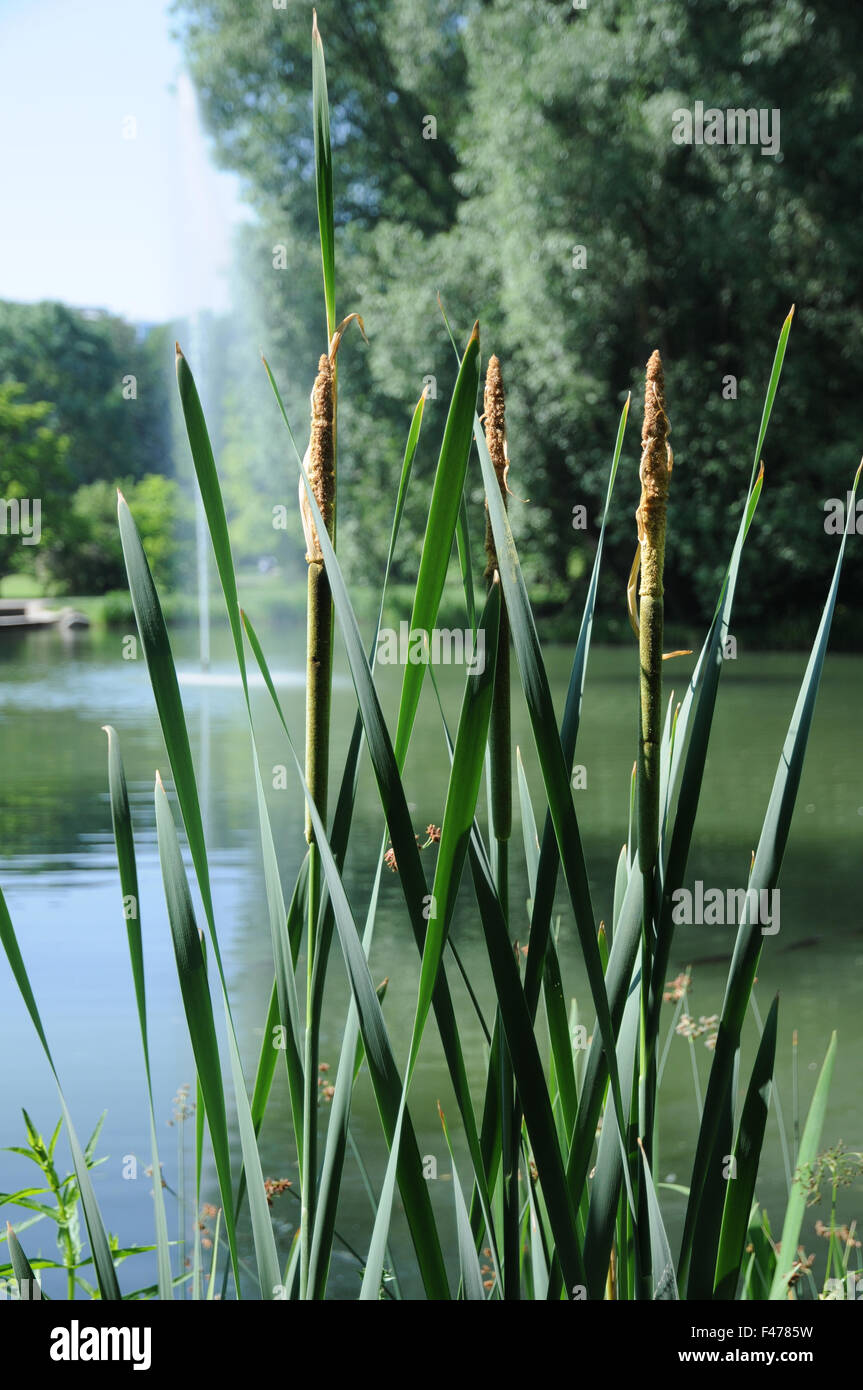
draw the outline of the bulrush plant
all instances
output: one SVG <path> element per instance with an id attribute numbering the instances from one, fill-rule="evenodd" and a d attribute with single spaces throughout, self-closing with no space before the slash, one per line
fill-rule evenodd
<path id="1" fill-rule="evenodd" d="M 336 497 L 336 444 L 337 352 L 346 326 L 355 318 L 364 337 L 362 318 L 353 313 L 332 331 L 328 353 L 321 355 L 311 395 L 310 437 L 299 483 L 299 502 L 308 566 L 307 617 L 305 777 L 310 799 L 306 809 L 305 837 L 309 845 L 306 1024 L 304 1055 L 303 1167 L 314 1172 L 317 1165 L 317 1093 L 311 1082 L 318 1076 L 320 1013 L 323 971 L 316 972 L 318 940 L 317 929 L 322 881 L 311 811 L 313 802 L 323 823 L 327 818 L 334 617 L 330 587 L 306 486 L 312 491 L 319 525 L 324 526 L 331 542 L 335 541 Z M 301 1282 L 306 1288 L 314 1207 L 314 1184 L 303 1185 L 301 1236 Z M 334 294 L 327 296 L 328 328 L 334 305 Z"/>
<path id="2" fill-rule="evenodd" d="M 375 655 L 427 398 L 422 394 L 409 421 L 376 624 L 363 640 L 336 549 L 337 349 L 345 324 L 336 323 L 333 173 L 323 46 L 315 23 L 312 56 L 316 180 L 327 334 L 315 376 L 309 449 L 300 453 L 271 369 L 265 364 L 293 448 L 309 573 L 306 749 L 297 751 L 252 618 L 241 609 L 221 488 L 191 367 L 177 352 L 179 394 L 230 626 L 248 725 L 274 977 L 256 1075 L 244 1074 L 222 957 L 189 734 L 162 608 L 131 511 L 120 497 L 118 515 L 130 589 L 176 800 L 155 774 L 156 826 L 168 916 L 195 1070 L 195 1193 L 189 1211 L 219 1212 L 218 1225 L 194 1232 L 188 1271 L 168 1239 L 164 1196 L 156 1182 L 155 1226 L 158 1284 L 146 1290 L 119 1287 L 117 1246 L 109 1240 L 63 1092 L 59 1091 L 99 1297 L 322 1299 L 337 1292 L 329 1270 L 335 1244 L 355 1262 L 361 1300 L 398 1299 L 410 1288 L 433 1300 L 783 1299 L 803 1288 L 796 1255 L 838 1045 L 830 1043 L 798 1146 L 779 1240 L 755 1198 L 777 1046 L 777 1001 L 762 1021 L 753 992 L 756 971 L 770 978 L 758 919 L 743 906 L 720 1012 L 710 1022 L 710 1077 L 696 1109 L 682 1242 L 672 1251 L 655 1182 L 663 1068 L 674 1029 L 689 1019 L 688 978 L 672 967 L 675 895 L 684 884 L 743 550 L 763 489 L 762 452 L 792 325 L 790 313 L 779 336 L 737 533 L 710 627 L 679 704 L 662 709 L 663 563 L 671 457 L 662 365 L 655 353 L 647 367 L 637 561 L 630 579 L 630 609 L 640 640 L 632 693 L 641 710 L 634 785 L 620 788 L 629 830 L 617 864 L 610 919 L 597 922 L 572 780 L 606 534 L 629 413 L 628 398 L 618 422 L 603 512 L 562 718 L 558 719 L 510 519 L 503 376 L 494 356 L 485 374 L 483 419 L 476 414 L 481 378 L 479 324 L 460 353 L 426 510 L 427 521 L 414 589 L 410 630 L 434 631 L 454 545 L 457 541 L 468 631 L 484 634 L 486 661 L 466 672 L 460 712 L 451 729 L 439 707 L 441 757 L 450 772 L 442 811 L 420 847 L 403 783 L 428 663 L 405 663 L 394 732 L 384 717 L 375 681 Z M 757 849 L 749 861 L 747 903 L 776 888 L 807 746 L 847 541 L 847 528 L 838 544 L 834 574 L 769 794 Z M 249 652 L 261 674 L 306 805 L 306 851 L 292 884 L 270 822 L 262 772 L 275 750 L 261 746 L 250 695 Z M 382 873 L 391 866 L 420 961 L 411 1031 L 394 1037 L 383 985 L 369 971 Z M 432 1014 L 454 1100 L 441 1121 L 452 1160 L 452 1214 L 432 1206 L 410 1086 Z M 109 726 L 109 785 L 123 906 L 143 1049 L 142 1085 L 149 1087 L 147 1012 L 134 840 L 118 736 Z M 348 1243 L 338 1228 L 348 1160 L 366 1171 L 350 1126 L 354 1087 L 363 1072 L 373 1089 L 380 1122 L 378 1159 L 387 1161 L 366 1238 Z M 367 914 L 358 922 L 342 878 L 364 757 L 368 758 L 381 805 L 379 852 L 371 856 Z M 353 680 L 357 709 L 336 796 L 327 796 L 334 622 Z M 288 1118 L 268 1116 L 268 1152 L 280 1142 L 277 1170 L 296 1217 L 290 1241 L 277 1236 L 258 1143 L 277 1068 L 284 1067 L 290 1101 Z M 319 1105 L 324 985 L 340 955 L 351 990 L 341 1041 L 327 1046 L 326 1104 Z M 457 895 L 470 882 L 489 969 L 466 969 L 449 936 Z M 12 924 L 0 895 L 0 939 L 59 1088 L 61 1084 Z M 518 679 L 543 781 L 536 806 L 510 732 L 511 684 Z M 475 469 L 478 460 L 487 511 L 484 610 L 476 612 L 469 537 Z M 576 1015 L 594 1027 L 572 1026 L 558 940 L 577 947 L 587 991 Z M 518 820 L 529 892 L 526 916 L 508 889 Z M 9 1241 L 12 1277 L 31 1278 L 24 1221 Z M 395 1264 L 388 1241 L 399 1199 L 413 1252 Z M 463 1008 L 475 1013 L 486 1041 L 484 1060 L 464 1052 Z M 179 811 L 205 920 L 199 930 L 176 824 Z M 740 1042 L 748 1010 L 761 1037 L 752 1057 Z M 237 1225 L 247 1214 L 253 1263 L 243 1259 Z M 447 962 L 461 972 L 467 992 L 451 993 Z M 161 1171 L 150 1093 L 153 1174 Z M 558 885 L 567 900 L 558 929 L 553 920 Z M 677 1005 L 670 1029 L 662 1017 L 663 995 Z M 213 1001 L 225 1014 L 220 1043 Z M 479 796 L 487 770 L 488 816 Z M 685 504 L 686 470 L 675 484 Z M 485 1014 L 490 981 L 495 1012 Z"/>

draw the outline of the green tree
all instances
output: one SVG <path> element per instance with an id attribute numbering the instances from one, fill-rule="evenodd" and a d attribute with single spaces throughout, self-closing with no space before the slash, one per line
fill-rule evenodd
<path id="1" fill-rule="evenodd" d="M 34 573 L 39 547 L 64 530 L 66 523 L 65 510 L 52 504 L 68 487 L 67 455 L 69 444 L 68 438 L 55 432 L 47 422 L 52 414 L 52 405 L 46 401 L 30 402 L 23 400 L 25 389 L 21 383 L 0 380 L 0 578 L 14 572 Z"/>
<path id="2" fill-rule="evenodd" d="M 141 476 L 148 472 L 170 472 L 170 417 L 172 348 L 169 330 L 163 327 L 144 332 L 124 320 L 100 311 L 80 310 L 49 302 L 34 305 L 0 302 L 0 378 L 23 382 L 28 400 L 49 400 L 52 404 L 52 425 L 69 439 L 68 459 L 70 487 L 102 477 Z"/>
<path id="3" fill-rule="evenodd" d="M 843 496 L 858 456 L 855 344 L 863 326 L 858 230 L 863 180 L 859 121 L 863 12 L 833 0 L 617 0 L 576 9 L 566 0 L 430 0 L 420 11 L 410 0 L 334 0 L 317 6 L 328 59 L 340 230 L 340 308 L 364 313 L 372 347 L 344 354 L 340 447 L 347 500 L 340 513 L 340 536 L 355 566 L 380 566 L 383 529 L 375 523 L 391 505 L 405 420 L 425 376 L 433 376 L 445 401 L 453 365 L 435 302 L 439 289 L 462 339 L 478 313 L 486 352 L 499 353 L 508 390 L 513 491 L 512 515 L 530 569 L 561 597 L 570 591 L 586 546 L 572 527 L 572 506 L 586 505 L 594 535 L 618 410 L 628 387 L 640 392 L 645 360 L 656 345 L 664 356 L 676 464 L 666 576 L 669 618 L 687 623 L 709 619 L 745 482 L 777 333 L 792 301 L 799 311 L 767 447 L 765 498 L 749 545 L 738 610 L 740 624 L 815 614 L 836 549 L 824 530 L 824 500 Z M 265 342 L 300 422 L 322 336 L 308 101 L 311 6 L 253 12 L 231 0 L 183 0 L 179 6 L 190 63 L 223 161 L 243 174 L 260 217 L 242 252 L 242 274 L 258 291 Z M 673 138 L 675 111 L 710 106 L 780 112 L 781 144 L 774 158 L 755 145 L 678 145 Z M 620 579 L 619 614 L 633 550 L 639 408 L 635 408 L 609 547 L 610 568 Z M 431 404 L 419 468 L 430 466 L 439 419 Z M 405 549 L 425 523 L 415 498 L 406 518 Z M 844 594 L 863 576 L 863 556 L 853 553 Z M 290 274 L 274 269 L 272 248 L 284 245 Z"/>
<path id="4" fill-rule="evenodd" d="M 39 575 L 45 582 L 68 593 L 102 593 L 126 588 L 127 580 L 117 522 L 117 484 L 101 480 L 78 487 L 69 504 L 69 522 L 63 533 L 53 535 L 39 553 Z M 175 480 L 151 473 L 143 478 L 121 480 L 120 487 L 133 512 L 156 582 L 168 589 L 188 581 L 193 570 L 194 510 L 191 500 Z"/>

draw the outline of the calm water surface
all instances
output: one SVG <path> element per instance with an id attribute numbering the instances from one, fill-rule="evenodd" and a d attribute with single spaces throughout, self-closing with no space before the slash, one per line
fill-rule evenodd
<path id="1" fill-rule="evenodd" d="M 146 1096 L 107 794 L 105 722 L 120 733 L 136 829 L 155 1097 L 165 1175 L 175 1189 L 183 1126 L 169 1127 L 177 1088 L 194 1077 L 162 893 L 153 812 L 153 773 L 167 764 L 144 662 L 122 660 L 122 634 L 39 632 L 1 635 L 0 696 L 3 784 L 0 800 L 0 878 L 76 1125 L 83 1137 L 107 1109 L 94 1180 L 106 1223 L 125 1246 L 153 1239 Z M 798 1031 L 801 1108 L 806 1107 L 833 1028 L 839 1031 L 839 1054 L 823 1141 L 863 1150 L 860 1060 L 863 1053 L 863 766 L 860 725 L 863 658 L 830 656 L 827 665 L 781 882 L 781 930 L 765 942 L 756 997 L 763 1017 L 776 990 L 781 994 L 777 1076 L 781 1115 L 792 1142 L 791 1031 Z M 220 939 L 247 1076 L 253 1077 L 272 978 L 247 730 L 225 634 L 215 633 L 213 671 L 204 681 L 195 669 L 193 633 L 181 629 L 174 643 L 201 790 Z M 744 885 L 806 657 L 742 652 L 726 667 L 687 882 L 725 888 Z M 610 919 L 615 862 L 626 834 L 629 780 L 635 748 L 635 651 L 593 650 L 577 758 L 588 783 L 577 798 L 597 918 Z M 4 958 L 0 962 L 4 1049 L 0 1078 L 0 1145 L 23 1143 L 22 1105 L 46 1135 L 58 1118 L 57 1092 Z M 419 962 L 396 877 L 385 873 L 371 964 L 374 978 L 390 977 L 385 1010 L 392 1036 L 404 1045 L 413 1019 Z M 687 1184 L 698 1114 L 689 1043 L 673 1037 L 662 1090 L 659 1179 Z M 452 1227 L 452 1189 L 435 1103 L 457 1116 L 433 1027 L 426 1036 L 410 1098 L 422 1154 L 435 1155 L 440 1175 L 431 1192 L 445 1233 Z M 448 766 L 436 710 L 426 690 L 405 779 L 417 831 L 441 820 Z M 669 974 L 694 961 L 690 1009 L 695 1016 L 719 1012 L 734 928 L 680 926 Z M 373 780 L 364 767 L 345 879 L 355 916 L 362 925 L 383 825 Z M 302 744 L 304 627 L 301 622 L 262 634 L 287 720 Z M 289 773 L 287 790 L 270 790 L 269 800 L 287 893 L 304 851 L 302 797 Z M 351 1130 L 373 1186 L 381 1180 L 387 1157 L 371 1089 L 364 1077 L 358 1086 Z M 492 997 L 481 934 L 471 895 L 463 890 L 452 931 L 489 1015 Z M 295 1155 L 288 1140 L 286 1090 L 281 1073 L 263 1137 L 265 1177 L 296 1177 Z M 368 1238 L 370 1206 L 358 1168 L 350 1158 L 337 1225 L 347 1240 L 362 1251 Z M 777 1226 L 784 1206 L 786 1166 L 774 1107 L 758 1192 Z M 321 1057 L 336 1064 L 348 987 L 337 947 L 333 954 Z M 457 974 L 450 972 L 463 1046 L 480 1097 L 484 1038 Z M 570 918 L 562 897 L 560 948 L 567 989 L 593 1026 Z M 355 713 L 350 682 L 343 668 L 335 681 L 333 767 L 339 773 Z M 266 769 L 291 761 L 263 690 L 254 693 Z M 330 1292 L 352 1298 L 360 1288 L 356 1261 L 337 1242 Z M 403 1220 L 397 1210 L 391 1243 L 407 1294 L 417 1292 Z M 1 1153 L 0 1189 L 31 1186 L 36 1170 L 22 1157 Z M 517 701 L 513 728 L 535 794 L 540 784 L 526 714 Z M 561 708 L 572 650 L 551 645 L 546 654 L 557 707 Z M 150 1256 L 137 1256 L 120 1268 L 125 1291 L 154 1278 Z M 43 1222 L 23 1235 L 28 1254 L 54 1256 L 53 1231 Z M 274 1207 L 283 1252 L 295 1228 L 296 1202 L 287 1194 Z M 517 852 L 511 880 L 515 931 L 528 888 Z M 663 1198 L 672 1240 L 680 1232 L 683 1199 L 668 1189 Z M 386 711 L 395 711 L 398 672 L 385 668 L 380 685 Z M 461 685 L 454 670 L 442 680 L 449 713 L 456 717 Z M 863 1218 L 863 1183 L 844 1197 L 844 1217 Z M 702 1089 L 706 1084 L 710 1054 L 699 1040 L 693 1049 Z M 803 1231 L 808 1251 L 819 1247 L 812 1223 L 829 1212 L 814 1207 Z M 691 665 L 677 660 L 665 681 L 682 689 Z M 747 1073 L 757 1029 L 750 1018 L 742 1069 Z M 138 1159 L 138 1179 L 123 1178 L 131 1155 Z M 176 1231 L 177 1202 L 168 1194 L 169 1224 Z"/>

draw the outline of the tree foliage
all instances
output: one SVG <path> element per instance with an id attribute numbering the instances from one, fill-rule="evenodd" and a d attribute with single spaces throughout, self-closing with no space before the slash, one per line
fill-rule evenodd
<path id="1" fill-rule="evenodd" d="M 68 489 L 101 478 L 136 476 L 170 470 L 169 402 L 170 398 L 171 338 L 166 328 L 143 333 L 124 320 L 103 312 L 75 309 L 58 303 L 20 304 L 0 301 L 0 379 L 22 382 L 28 400 L 51 402 L 51 425 L 68 438 Z"/>
<path id="2" fill-rule="evenodd" d="M 0 381 L 0 497 L 3 505 L 2 524 L 0 531 L 0 578 L 10 573 L 34 568 L 36 550 L 45 535 L 57 531 L 59 523 L 49 507 L 43 516 L 43 498 L 56 480 L 61 487 L 68 484 L 67 456 L 69 444 L 68 438 L 55 432 L 48 422 L 52 412 L 51 403 L 43 401 L 28 402 L 25 398 L 25 388 L 21 382 Z"/>
<path id="3" fill-rule="evenodd" d="M 340 308 L 364 313 L 372 348 L 345 354 L 343 476 L 352 498 L 340 516 L 355 519 L 355 563 L 380 564 L 375 506 L 390 507 L 402 430 L 425 375 L 440 378 L 442 398 L 453 367 L 435 302 L 439 290 L 460 330 L 480 314 L 485 351 L 500 355 L 508 391 L 514 493 L 513 518 L 536 574 L 565 594 L 573 572 L 572 506 L 583 503 L 595 522 L 619 404 L 655 346 L 664 354 L 677 470 L 667 573 L 668 614 L 684 622 L 708 618 L 751 462 L 759 408 L 778 330 L 792 302 L 798 306 L 795 327 L 766 460 L 766 491 L 740 604 L 740 622 L 813 613 L 836 548 L 824 530 L 824 501 L 845 495 L 861 448 L 856 416 L 856 348 L 863 322 L 857 234 L 863 184 L 859 107 L 863 11 L 833 0 L 615 0 L 578 9 L 563 0 L 427 0 L 322 0 L 317 11 L 327 50 L 340 222 Z M 229 0 L 183 0 L 178 7 L 189 59 L 222 160 L 243 174 L 260 218 L 244 249 L 243 274 L 257 287 L 273 366 L 283 363 L 298 403 L 309 387 L 322 336 L 308 99 L 310 6 L 246 7 Z M 781 116 L 781 151 L 769 157 L 756 145 L 678 145 L 672 138 L 675 110 L 707 107 L 776 110 Z M 623 514 L 609 533 L 612 563 L 624 582 L 634 546 L 634 523 Z M 629 494 L 636 507 L 638 441 L 631 436 Z M 273 244 L 286 247 L 289 275 L 273 268 Z M 849 591 L 860 574 L 860 556 L 850 555 Z"/>

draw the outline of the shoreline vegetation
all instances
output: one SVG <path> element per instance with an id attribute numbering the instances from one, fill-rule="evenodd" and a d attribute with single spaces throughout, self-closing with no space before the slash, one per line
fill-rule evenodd
<path id="1" fill-rule="evenodd" d="M 56 593 L 17 575 L 0 582 L 0 598 L 44 599 L 49 607 L 69 606 L 83 613 L 95 628 L 127 629 L 135 622 L 132 603 L 127 589 L 97 595 Z M 265 576 L 238 573 L 238 581 L 245 594 L 252 596 L 260 625 L 293 625 L 306 622 L 307 584 L 302 577 L 287 578 L 277 570 Z M 531 585 L 531 600 L 538 633 L 544 645 L 577 641 L 584 601 L 582 590 L 564 599 L 558 590 Z M 763 623 L 734 627 L 739 648 L 757 652 L 807 653 L 811 644 L 811 622 L 807 615 L 779 614 L 768 626 Z M 594 617 L 592 641 L 599 646 L 630 648 L 631 630 L 624 600 L 617 615 L 599 611 Z M 831 654 L 860 654 L 859 621 L 851 605 L 837 602 L 831 637 Z M 192 592 L 167 590 L 160 594 L 166 622 L 172 627 L 194 626 L 198 621 L 197 595 Z M 443 588 L 439 616 L 439 627 L 461 626 L 464 619 L 464 590 L 457 578 L 450 578 Z M 411 617 L 414 589 L 410 584 L 389 582 L 387 614 L 395 626 Z M 666 620 L 667 641 L 674 647 L 697 649 L 702 630 Z M 370 586 L 358 585 L 352 598 L 359 621 L 372 622 L 377 618 L 377 596 Z M 210 592 L 213 630 L 228 630 L 227 621 L 217 602 L 221 591 L 214 583 Z M 474 584 L 474 601 L 478 607 L 485 597 L 485 586 L 477 574 Z"/>

